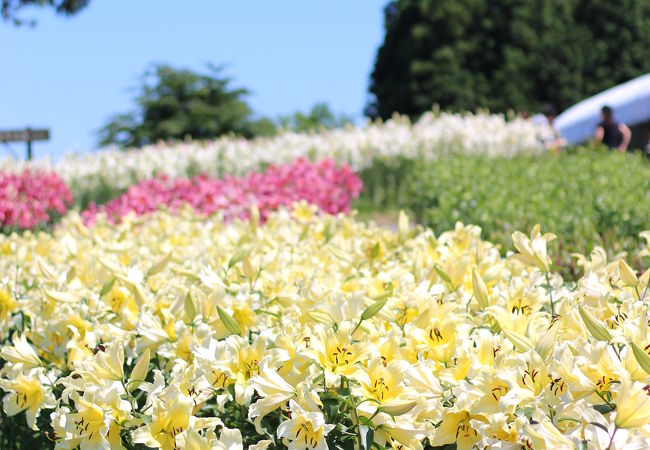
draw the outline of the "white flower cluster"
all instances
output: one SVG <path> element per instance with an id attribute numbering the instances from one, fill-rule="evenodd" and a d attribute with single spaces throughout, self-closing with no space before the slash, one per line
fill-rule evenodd
<path id="1" fill-rule="evenodd" d="M 300 156 L 312 159 L 331 158 L 340 163 L 347 163 L 357 170 L 369 166 L 376 157 L 406 156 L 411 157 L 420 156 L 431 159 L 450 153 L 478 154 L 508 157 L 523 154 L 538 154 L 544 151 L 542 140 L 549 130 L 524 119 L 508 120 L 501 115 L 471 114 L 428 113 L 415 123 L 411 123 L 407 118 L 398 116 L 383 123 L 367 123 L 361 127 L 350 127 L 307 134 L 284 132 L 275 137 L 250 140 L 229 136 L 210 141 L 151 145 L 138 150 L 126 151 L 111 149 L 91 153 L 67 155 L 58 162 L 42 159 L 27 163 L 10 159 L 0 160 L 0 169 L 15 171 L 30 168 L 49 170 L 57 172 L 71 188 L 75 196 L 100 189 L 124 189 L 137 182 L 163 173 L 172 176 L 184 176 L 201 171 L 213 175 L 238 175 L 258 170 L 271 163 L 287 163 Z"/>

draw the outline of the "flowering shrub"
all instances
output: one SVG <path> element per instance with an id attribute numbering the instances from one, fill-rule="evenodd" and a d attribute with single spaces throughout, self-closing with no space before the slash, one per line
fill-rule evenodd
<path id="1" fill-rule="evenodd" d="M 227 177 L 222 180 L 201 175 L 190 179 L 182 178 L 172 180 L 165 176 L 145 181 L 133 186 L 124 194 L 101 207 L 91 204 L 89 209 L 82 214 L 87 221 L 93 221 L 96 215 L 101 212 L 106 214 L 112 220 L 133 212 L 137 215 L 153 212 L 163 206 L 176 210 L 184 204 L 189 204 L 197 213 L 206 214 L 222 211 L 227 221 L 235 217 L 246 218 L 253 203 L 259 210 L 263 221 L 267 214 L 281 206 L 289 207 L 295 201 L 304 200 L 331 214 L 349 211 L 350 201 L 358 196 L 362 186 L 360 179 L 346 165 L 340 168 L 331 160 L 323 160 L 317 163 L 312 163 L 304 159 L 300 159 L 283 166 L 271 166 L 263 173 L 252 172 L 241 178 Z"/>
<path id="2" fill-rule="evenodd" d="M 278 164 L 287 163 L 302 156 L 314 160 L 325 158 L 333 159 L 338 163 L 349 163 L 355 171 L 369 166 L 375 158 L 383 156 L 420 156 L 431 160 L 448 153 L 478 154 L 509 157 L 520 154 L 541 154 L 544 150 L 540 137 L 548 132 L 547 128 L 522 119 L 506 120 L 502 115 L 429 113 L 424 115 L 418 122 L 412 123 L 405 117 L 397 117 L 384 123 L 368 123 L 362 127 L 351 127 L 308 134 L 286 132 L 272 138 L 248 140 L 228 136 L 212 141 L 166 144 L 162 143 L 132 151 L 109 150 L 77 155 L 68 155 L 56 163 L 43 159 L 28 163 L 7 159 L 0 162 L 0 167 L 9 170 L 22 170 L 25 166 L 56 171 L 71 188 L 79 204 L 84 207 L 92 200 L 105 200 L 123 191 L 133 184 L 163 174 L 176 178 L 205 173 L 211 176 L 240 175 L 259 170 L 271 163 Z"/>
<path id="3" fill-rule="evenodd" d="M 0 226 L 4 229 L 13 228 L 30 229 L 50 221 L 53 211 L 63 215 L 72 201 L 72 196 L 70 190 L 60 178 L 54 173 L 45 173 L 26 170 L 18 173 L 0 172 Z"/>
<path id="4" fill-rule="evenodd" d="M 88 229 L 77 216 L 68 216 L 53 234 L 0 236 L 2 286 L 0 290 L 1 388 L 4 392 L 0 439 L 19 448 L 174 448 L 215 449 L 438 448 L 455 444 L 459 448 L 563 449 L 584 448 L 648 448 L 650 444 L 650 339 L 648 331 L 648 271 L 639 277 L 623 260 L 608 261 L 602 248 L 580 259 L 586 275 L 575 284 L 565 284 L 560 276 L 550 272 L 546 244 L 554 237 L 535 228 L 529 237 L 517 232 L 512 236 L 516 251 L 503 258 L 493 244 L 481 240 L 478 227 L 460 225 L 436 238 L 430 230 L 410 229 L 403 215 L 396 233 L 341 216 L 320 216 L 303 203 L 292 210 L 270 214 L 265 224 L 235 220 L 226 225 L 216 216 L 200 221 L 189 208 L 176 215 L 158 211 L 146 220 L 129 217 L 116 226 L 101 220 Z M 44 433 L 31 435 L 26 426 Z"/>

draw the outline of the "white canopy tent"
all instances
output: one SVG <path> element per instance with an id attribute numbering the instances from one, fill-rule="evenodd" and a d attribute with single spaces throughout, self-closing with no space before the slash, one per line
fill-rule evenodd
<path id="1" fill-rule="evenodd" d="M 600 112 L 602 106 L 607 105 L 613 108 L 615 119 L 628 125 L 633 126 L 650 120 L 650 73 L 611 88 L 578 103 L 566 110 L 555 119 L 554 125 L 569 144 L 575 144 L 585 141 L 593 135 L 597 126 L 601 119 Z"/>

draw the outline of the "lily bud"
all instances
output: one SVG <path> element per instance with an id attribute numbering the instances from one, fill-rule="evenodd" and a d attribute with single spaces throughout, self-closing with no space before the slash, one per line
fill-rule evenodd
<path id="1" fill-rule="evenodd" d="M 540 356 L 545 359 L 548 354 L 551 350 L 555 341 L 559 328 L 559 322 L 555 322 L 547 331 L 542 337 L 536 345 L 535 349 Z"/>
<path id="2" fill-rule="evenodd" d="M 510 340 L 516 349 L 521 352 L 527 352 L 534 349 L 533 345 L 527 337 L 513 331 L 502 328 L 502 332 L 507 339 Z"/>
<path id="3" fill-rule="evenodd" d="M 619 259 L 619 273 L 622 280 L 626 286 L 637 286 L 638 282 L 637 276 L 629 265 L 623 259 Z"/>
<path id="4" fill-rule="evenodd" d="M 473 294 L 481 308 L 483 309 L 487 308 L 489 304 L 488 299 L 488 293 L 487 288 L 482 278 L 475 267 L 472 272 L 472 278 Z"/>
<path id="5" fill-rule="evenodd" d="M 409 220 L 407 215 L 401 210 L 398 217 L 398 237 L 401 243 L 405 240 L 408 234 L 409 230 Z"/>
<path id="6" fill-rule="evenodd" d="M 612 339 L 611 335 L 605 326 L 596 318 L 590 313 L 581 306 L 579 306 L 579 313 L 583 320 L 587 329 L 592 336 L 596 339 L 602 341 L 608 342 Z"/>
<path id="7" fill-rule="evenodd" d="M 308 316 L 313 320 L 318 323 L 320 323 L 328 325 L 332 325 L 335 321 L 329 313 L 322 311 L 317 310 L 313 310 L 313 311 L 308 312 Z"/>
<path id="8" fill-rule="evenodd" d="M 184 311 L 187 316 L 191 321 L 195 318 L 196 314 L 196 309 L 191 292 L 188 291 L 184 301 Z"/>
<path id="9" fill-rule="evenodd" d="M 256 273 L 255 269 L 254 269 L 249 257 L 248 256 L 244 258 L 243 263 L 243 272 L 246 277 L 249 281 L 253 281 L 254 278 Z"/>
<path id="10" fill-rule="evenodd" d="M 646 373 L 650 374 L 650 356 L 646 352 L 633 342 L 629 342 L 633 353 L 639 365 Z"/>
<path id="11" fill-rule="evenodd" d="M 148 372 L 150 360 L 150 351 L 148 348 L 141 356 L 136 363 L 131 373 L 130 378 L 130 389 L 136 389 L 145 379 Z"/>
<path id="12" fill-rule="evenodd" d="M 417 404 L 417 400 L 398 400 L 390 402 L 381 405 L 378 409 L 381 412 L 383 412 L 392 416 L 399 416 L 407 413 L 413 409 Z"/>

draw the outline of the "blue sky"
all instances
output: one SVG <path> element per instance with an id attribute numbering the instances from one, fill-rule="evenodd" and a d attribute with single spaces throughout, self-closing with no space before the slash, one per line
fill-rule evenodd
<path id="1" fill-rule="evenodd" d="M 227 74 L 233 77 L 236 85 L 248 88 L 252 93 L 248 100 L 256 113 L 273 116 L 309 109 L 316 102 L 327 101 L 334 110 L 360 119 L 367 96 L 368 81 L 377 48 L 383 37 L 383 7 L 387 0 L 338 0 L 316 1 L 268 0 L 245 1 L 191 0 L 93 0 L 87 9 L 69 19 L 45 10 L 24 10 L 23 16 L 37 19 L 36 27 L 17 27 L 0 21 L 0 129 L 48 126 L 52 134 L 50 142 L 34 144 L 35 156 L 51 155 L 56 158 L 67 150 L 82 151 L 94 149 L 96 142 L 95 131 L 113 114 L 129 111 L 132 107 L 133 87 L 138 85 L 138 78 L 150 63 L 159 62 L 194 69 L 203 69 L 206 63 L 225 64 Z M 24 156 L 24 143 L 12 143 L 12 147 L 19 156 Z M 7 155 L 6 149 L 2 145 L 0 155 Z"/>

